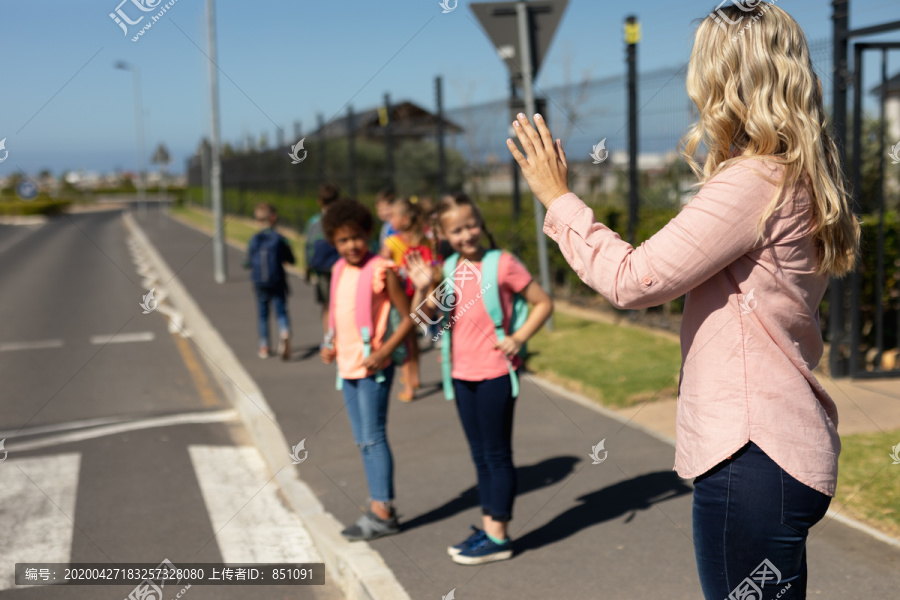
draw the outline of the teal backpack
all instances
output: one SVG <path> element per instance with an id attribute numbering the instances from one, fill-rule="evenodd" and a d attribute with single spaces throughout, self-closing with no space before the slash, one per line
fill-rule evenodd
<path id="1" fill-rule="evenodd" d="M 502 251 L 497 248 L 485 252 L 482 262 L 481 272 L 482 277 L 481 284 L 484 291 L 482 298 L 487 312 L 493 323 L 498 343 L 506 336 L 503 326 L 503 317 L 498 278 L 499 261 Z M 448 326 L 451 312 L 444 312 L 445 325 L 442 329 L 442 375 L 444 396 L 448 400 L 455 400 L 452 381 L 451 336 L 452 326 Z M 510 334 L 520 329 L 527 319 L 529 310 L 528 303 L 519 293 L 513 295 L 512 310 L 510 317 Z M 460 254 L 456 253 L 446 259 L 443 268 L 444 278 L 453 281 Z M 519 393 L 519 383 L 516 371 L 509 360 L 507 361 L 512 387 L 512 395 L 515 399 Z M 519 355 L 523 360 L 527 354 L 526 344 L 522 344 Z"/>

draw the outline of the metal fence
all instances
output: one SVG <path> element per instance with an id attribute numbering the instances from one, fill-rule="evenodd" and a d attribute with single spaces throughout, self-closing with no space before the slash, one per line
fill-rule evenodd
<path id="1" fill-rule="evenodd" d="M 627 150 L 627 117 L 626 78 L 624 71 L 621 75 L 546 88 L 536 87 L 536 94 L 546 100 L 547 122 L 555 137 L 561 138 L 568 155 L 579 160 L 586 160 L 594 145 L 606 138 L 606 148 L 611 152 Z M 680 137 L 697 118 L 696 110 L 686 93 L 685 83 L 687 63 L 676 67 L 661 69 L 640 74 L 638 78 L 639 153 L 665 155 L 675 151 Z M 509 156 L 505 141 L 509 136 L 510 114 L 508 98 L 447 110 L 447 118 L 462 126 L 465 132 L 448 138 L 449 144 L 460 152 L 470 164 L 489 165 L 508 161 Z M 832 41 L 828 38 L 808 42 L 813 66 L 822 83 L 824 98 L 830 98 Z"/>

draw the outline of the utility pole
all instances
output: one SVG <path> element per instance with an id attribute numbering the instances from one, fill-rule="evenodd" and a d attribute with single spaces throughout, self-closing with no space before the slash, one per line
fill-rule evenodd
<path id="1" fill-rule="evenodd" d="M 138 201 L 139 215 L 143 218 L 146 214 L 146 209 L 147 199 L 146 195 L 145 162 L 144 133 L 140 75 L 138 67 L 123 61 L 118 61 L 115 65 L 115 69 L 119 69 L 131 71 L 133 78 L 133 85 L 135 116 L 135 127 L 137 148 L 138 168 L 138 172 L 136 182 L 136 187 L 138 194 Z"/>
<path id="2" fill-rule="evenodd" d="M 214 280 L 218 283 L 224 283 L 227 278 L 227 269 L 224 233 L 221 178 L 221 161 L 219 145 L 219 138 L 220 134 L 218 86 L 217 81 L 217 62 L 215 26 L 215 13 L 214 0 L 207 0 L 207 14 L 209 73 L 211 112 L 210 158 L 210 190 L 214 224 L 213 242 Z"/>

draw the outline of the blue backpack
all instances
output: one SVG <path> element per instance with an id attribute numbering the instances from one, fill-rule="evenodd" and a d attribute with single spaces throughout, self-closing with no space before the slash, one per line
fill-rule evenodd
<path id="1" fill-rule="evenodd" d="M 266 229 L 254 235 L 249 244 L 248 251 L 248 256 L 252 280 L 255 284 L 266 287 L 277 287 L 285 284 L 285 273 L 282 262 L 293 262 L 293 256 L 283 237 L 272 229 Z"/>
<path id="2" fill-rule="evenodd" d="M 485 252 L 482 262 L 482 284 L 484 291 L 482 298 L 487 312 L 493 323 L 498 342 L 504 339 L 506 333 L 503 328 L 503 314 L 498 279 L 499 261 L 502 251 L 497 248 Z M 444 312 L 445 324 L 442 329 L 442 379 L 444 395 L 447 400 L 455 399 L 452 380 L 451 326 L 450 322 L 451 312 Z M 529 311 L 528 302 L 517 292 L 513 297 L 509 335 L 522 327 L 527 319 Z M 445 280 L 453 281 L 459 257 L 459 253 L 454 253 L 444 262 L 443 271 Z M 519 380 L 511 362 L 507 359 L 512 388 L 512 395 L 515 399 L 519 393 Z M 524 360 L 527 354 L 526 344 L 523 344 L 518 355 Z"/>

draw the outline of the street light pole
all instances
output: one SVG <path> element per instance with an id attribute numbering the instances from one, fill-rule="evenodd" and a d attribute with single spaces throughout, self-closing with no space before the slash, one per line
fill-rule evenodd
<path id="1" fill-rule="evenodd" d="M 136 182 L 136 186 L 138 193 L 138 199 L 139 213 L 142 217 L 146 215 L 146 186 L 144 178 L 145 164 L 144 141 L 143 115 L 141 97 L 141 91 L 139 69 L 135 66 L 123 61 L 118 61 L 114 68 L 131 71 L 133 78 L 134 101 L 135 111 L 135 125 L 138 160 L 138 174 Z"/>
<path id="2" fill-rule="evenodd" d="M 211 103 L 210 164 L 210 191 L 214 222 L 213 244 L 214 280 L 218 283 L 224 283 L 227 278 L 227 268 L 224 235 L 221 176 L 221 159 L 219 149 L 219 140 L 220 132 L 218 87 L 217 80 L 217 65 L 214 0 L 207 0 L 206 8 L 207 12 L 209 71 L 210 97 Z"/>
<path id="3" fill-rule="evenodd" d="M 527 118 L 533 119 L 536 109 L 533 87 L 533 66 L 531 50 L 531 28 L 529 22 L 528 8 L 524 0 L 519 0 L 516 4 L 516 12 L 520 46 L 521 67 L 525 112 Z M 543 233 L 544 213 L 544 207 L 532 193 L 533 199 L 540 275 L 542 287 L 552 298 L 552 289 L 550 280 L 546 240 Z M 553 331 L 553 321 L 552 316 L 546 320 L 546 327 L 549 331 Z"/>

